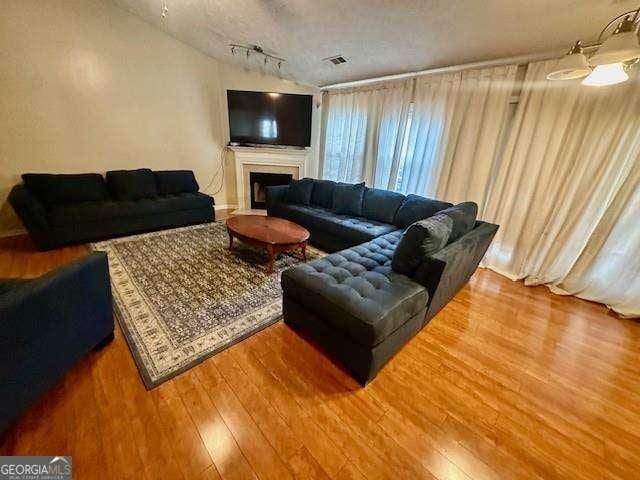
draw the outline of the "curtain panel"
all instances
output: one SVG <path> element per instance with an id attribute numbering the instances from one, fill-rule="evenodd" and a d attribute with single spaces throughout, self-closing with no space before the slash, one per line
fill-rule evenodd
<path id="1" fill-rule="evenodd" d="M 394 167 L 393 162 L 398 157 L 411 99 L 413 86 L 412 79 L 369 86 L 362 88 L 331 91 L 324 95 L 325 108 L 328 112 L 326 116 L 321 172 L 324 178 L 346 182 L 355 182 L 364 181 L 368 184 L 388 187 L 387 180 L 389 173 Z"/>
<path id="2" fill-rule="evenodd" d="M 640 209 L 639 203 L 640 135 L 640 79 L 637 70 L 629 83 L 603 88 L 590 88 L 580 85 L 579 81 L 549 82 L 545 75 L 554 68 L 556 60 L 529 64 L 516 114 L 503 158 L 482 215 L 484 219 L 498 223 L 501 227 L 484 259 L 484 265 L 514 279 L 523 279 L 527 285 L 546 284 L 558 293 L 568 293 L 607 304 L 623 315 L 640 315 Z"/>
<path id="3" fill-rule="evenodd" d="M 449 74 L 426 75 L 416 79 L 413 116 L 411 120 L 406 157 L 403 162 L 404 169 L 398 183 L 398 190 L 407 193 L 415 193 L 456 203 L 469 200 L 474 201 L 482 208 L 487 195 L 492 176 L 496 170 L 505 132 L 505 120 L 509 107 L 509 101 L 514 89 L 517 66 L 512 65 L 478 70 L 470 70 Z"/>
<path id="4" fill-rule="evenodd" d="M 321 171 L 324 178 L 348 182 L 364 181 L 371 186 L 408 193 L 415 193 L 454 201 L 473 200 L 483 206 L 490 176 L 495 170 L 504 134 L 504 123 L 515 81 L 517 66 L 510 66 L 443 74 L 431 74 L 400 82 L 327 92 L 325 99 L 326 119 Z"/>

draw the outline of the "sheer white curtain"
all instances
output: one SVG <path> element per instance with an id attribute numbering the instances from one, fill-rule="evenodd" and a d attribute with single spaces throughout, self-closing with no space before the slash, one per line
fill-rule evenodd
<path id="1" fill-rule="evenodd" d="M 426 75 L 416 79 L 413 113 L 402 171 L 397 184 L 398 190 L 408 193 L 416 193 L 457 202 L 472 200 L 482 206 L 485 200 L 490 180 L 499 159 L 506 117 L 518 67 L 513 65 L 438 75 Z"/>
<path id="2" fill-rule="evenodd" d="M 346 182 L 366 181 L 370 186 L 437 197 L 453 201 L 474 200 L 481 204 L 484 200 L 490 175 L 494 170 L 503 134 L 504 120 L 512 93 L 517 69 L 516 65 L 444 74 L 425 75 L 407 81 L 386 83 L 357 89 L 330 91 L 325 100 L 325 107 L 328 112 L 325 124 L 323 177 Z"/>
<path id="3" fill-rule="evenodd" d="M 487 194 L 500 162 L 508 123 L 507 118 L 518 68 L 515 64 L 488 69 L 463 71 L 461 75 L 461 83 L 443 160 L 437 179 L 434 179 L 435 187 L 434 196 L 455 203 L 466 201 L 474 201 L 482 208 L 486 200 Z"/>
<path id="4" fill-rule="evenodd" d="M 460 89 L 461 79 L 461 73 L 436 74 L 417 77 L 416 82 L 411 122 L 406 140 L 405 153 L 400 161 L 401 167 L 397 173 L 396 188 L 400 192 L 433 195 L 441 170 L 453 114 Z"/>
<path id="5" fill-rule="evenodd" d="M 390 174 L 396 167 L 394 163 L 399 155 L 411 99 L 413 83 L 411 79 L 368 86 L 360 88 L 329 91 L 325 97 L 325 107 L 328 111 L 325 126 L 323 163 L 321 169 L 324 178 L 347 182 L 365 181 L 370 185 L 388 187 Z"/>
<path id="6" fill-rule="evenodd" d="M 482 214 L 482 218 L 499 223 L 501 227 L 484 260 L 484 265 L 515 279 L 524 279 L 526 284 L 547 284 L 558 293 L 569 293 L 608 304 L 616 311 L 630 315 L 640 315 L 640 193 L 640 92 L 637 71 L 634 79 L 626 84 L 598 89 L 580 86 L 579 82 L 548 82 L 545 78 L 555 61 L 530 63 L 503 160 Z"/>

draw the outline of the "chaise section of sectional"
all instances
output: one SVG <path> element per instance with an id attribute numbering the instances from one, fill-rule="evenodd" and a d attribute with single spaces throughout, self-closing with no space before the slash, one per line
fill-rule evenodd
<path id="1" fill-rule="evenodd" d="M 408 277 L 391 271 L 391 259 L 402 232 L 397 231 L 366 243 L 287 270 L 282 275 L 284 321 L 295 328 L 306 333 L 317 341 L 343 364 L 360 383 L 367 384 L 388 361 L 422 326 L 428 303 L 428 294 L 426 288 Z"/>

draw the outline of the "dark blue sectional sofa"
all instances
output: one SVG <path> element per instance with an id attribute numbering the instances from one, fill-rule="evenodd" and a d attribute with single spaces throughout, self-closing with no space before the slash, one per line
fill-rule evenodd
<path id="1" fill-rule="evenodd" d="M 484 255 L 497 230 L 498 225 L 476 220 L 477 207 L 472 201 L 457 205 L 414 195 L 405 196 L 396 192 L 367 188 L 362 184 L 342 184 L 324 180 L 302 179 L 287 186 L 269 187 L 267 193 L 267 214 L 292 220 L 310 230 L 312 243 L 331 254 L 323 258 L 290 268 L 282 273 L 284 321 L 313 339 L 336 358 L 364 385 L 373 379 L 390 358 L 440 311 L 468 281 Z"/>
<path id="2" fill-rule="evenodd" d="M 9 201 L 37 247 L 44 250 L 72 243 L 84 242 L 122 235 L 215 221 L 214 199 L 198 191 L 199 187 L 192 171 L 185 170 L 171 171 L 152 171 L 148 169 L 110 171 L 106 173 L 106 179 L 98 173 L 76 174 L 23 174 L 23 183 L 14 187 L 9 196 Z"/>

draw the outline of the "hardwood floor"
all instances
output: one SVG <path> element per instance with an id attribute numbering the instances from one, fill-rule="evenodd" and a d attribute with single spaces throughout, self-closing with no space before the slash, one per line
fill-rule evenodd
<path id="1" fill-rule="evenodd" d="M 75 479 L 288 479 L 379 479 L 383 478 L 474 479 L 638 479 L 640 443 L 640 323 L 617 318 L 600 305 L 550 294 L 544 287 L 529 288 L 482 269 L 448 306 L 390 362 L 375 380 L 363 389 L 314 347 L 280 322 L 154 389 L 146 392 L 119 328 L 113 343 L 81 361 L 6 433 L 0 446 L 2 454 L 72 454 Z M 85 254 L 86 247 L 70 247 L 46 253 L 35 252 L 24 237 L 0 241 L 0 276 L 33 277 Z"/>

